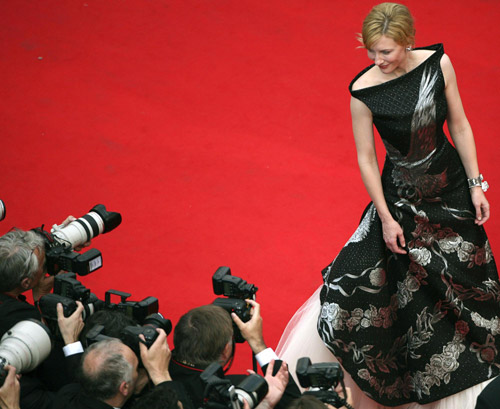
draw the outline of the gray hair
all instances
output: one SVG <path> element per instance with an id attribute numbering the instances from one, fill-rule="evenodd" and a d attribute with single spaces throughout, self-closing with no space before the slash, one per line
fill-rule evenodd
<path id="1" fill-rule="evenodd" d="M 132 383 L 133 379 L 133 375 L 134 369 L 131 363 L 127 360 L 123 354 L 123 349 L 124 345 L 119 339 L 111 338 L 90 345 L 84 353 L 78 376 L 79 380 L 85 393 L 101 401 L 109 399 L 116 395 L 119 391 L 120 386 L 122 382 Z"/>
<path id="2" fill-rule="evenodd" d="M 33 231 L 24 231 L 19 229 L 15 229 L 0 237 L 0 292 L 5 292 L 10 291 L 19 286 L 24 278 L 33 278 L 40 267 L 38 258 L 34 252 L 37 247 L 43 255 L 44 249 L 44 239 L 38 234 Z"/>

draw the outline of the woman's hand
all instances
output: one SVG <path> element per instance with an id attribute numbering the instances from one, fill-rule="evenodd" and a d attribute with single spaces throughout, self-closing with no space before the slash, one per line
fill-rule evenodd
<path id="1" fill-rule="evenodd" d="M 403 249 L 406 245 L 405 240 L 402 229 L 398 222 L 393 219 L 388 221 L 382 222 L 383 234 L 383 238 L 388 248 L 394 253 L 400 254 L 404 254 L 408 253 Z"/>
<path id="2" fill-rule="evenodd" d="M 488 220 L 490 216 L 490 209 L 489 204 L 481 187 L 477 186 L 470 189 L 471 196 L 474 207 L 476 213 L 475 224 L 480 225 L 484 224 Z"/>

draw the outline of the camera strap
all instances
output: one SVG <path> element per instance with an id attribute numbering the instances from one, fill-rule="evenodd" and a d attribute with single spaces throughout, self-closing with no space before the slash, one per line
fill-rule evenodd
<path id="1" fill-rule="evenodd" d="M 223 369 L 224 374 L 228 372 L 232 365 L 234 360 L 236 347 L 236 344 L 233 337 L 232 346 L 232 350 L 230 358 Z"/>

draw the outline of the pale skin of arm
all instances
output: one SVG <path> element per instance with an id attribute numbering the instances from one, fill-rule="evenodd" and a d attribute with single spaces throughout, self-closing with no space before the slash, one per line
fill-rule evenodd
<path id="1" fill-rule="evenodd" d="M 365 104 L 352 96 L 351 101 L 351 112 L 353 127 L 353 132 L 356 146 L 358 163 L 362 179 L 366 189 L 373 202 L 382 223 L 384 240 L 387 246 L 392 252 L 400 254 L 407 254 L 403 247 L 406 245 L 402 229 L 392 216 L 388 208 L 383 192 L 379 168 L 377 160 L 374 138 L 373 127 L 373 120 L 371 112 Z"/>
<path id="2" fill-rule="evenodd" d="M 382 223 L 384 240 L 387 246 L 393 253 L 402 254 L 407 252 L 402 248 L 406 245 L 401 226 L 394 219 L 389 211 L 383 192 L 379 168 L 376 155 L 373 127 L 373 120 L 371 112 L 365 104 L 352 96 L 351 101 L 351 112 L 358 162 L 362 179 L 366 189 L 374 204 Z M 441 65 L 445 80 L 445 94 L 448 105 L 448 114 L 447 121 L 451 136 L 464 167 L 468 178 L 478 177 L 479 173 L 474 139 L 471 128 L 465 114 L 461 101 L 453 68 L 448 56 L 444 55 L 441 61 Z M 477 187 L 471 189 L 471 197 L 476 211 L 475 224 L 482 225 L 490 218 L 489 205 L 481 188 Z"/>
<path id="3" fill-rule="evenodd" d="M 452 64 L 446 53 L 441 60 L 441 66 L 445 79 L 445 93 L 448 105 L 448 112 L 447 121 L 450 134 L 461 160 L 468 178 L 475 178 L 479 176 L 479 170 L 475 143 L 471 127 L 465 114 L 458 89 L 456 77 Z M 476 213 L 475 224 L 482 225 L 490 218 L 490 209 L 489 204 L 481 187 L 470 188 L 472 201 L 474 205 Z"/>

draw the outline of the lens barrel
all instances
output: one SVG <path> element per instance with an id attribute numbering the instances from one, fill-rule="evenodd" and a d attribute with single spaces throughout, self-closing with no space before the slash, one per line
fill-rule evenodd
<path id="1" fill-rule="evenodd" d="M 104 205 L 100 204 L 95 206 L 86 214 L 64 227 L 54 225 L 52 229 L 52 233 L 55 238 L 67 248 L 74 248 L 82 246 L 89 241 L 100 234 L 109 232 L 118 226 L 122 222 L 121 214 L 116 212 L 108 212 Z"/>
<path id="2" fill-rule="evenodd" d="M 241 403 L 243 399 L 248 402 L 251 409 L 255 408 L 262 400 L 266 395 L 268 391 L 268 386 L 267 382 L 264 377 L 257 374 L 250 374 L 236 387 L 235 391 L 238 396 Z"/>
<path id="3" fill-rule="evenodd" d="M 41 362 L 47 358 L 52 348 L 52 344 L 50 331 L 45 324 L 37 320 L 31 319 L 21 321 L 15 325 L 5 333 L 0 342 L 0 357 L 4 359 L 8 364 L 14 366 L 18 373 L 28 372 L 36 368 Z"/>

